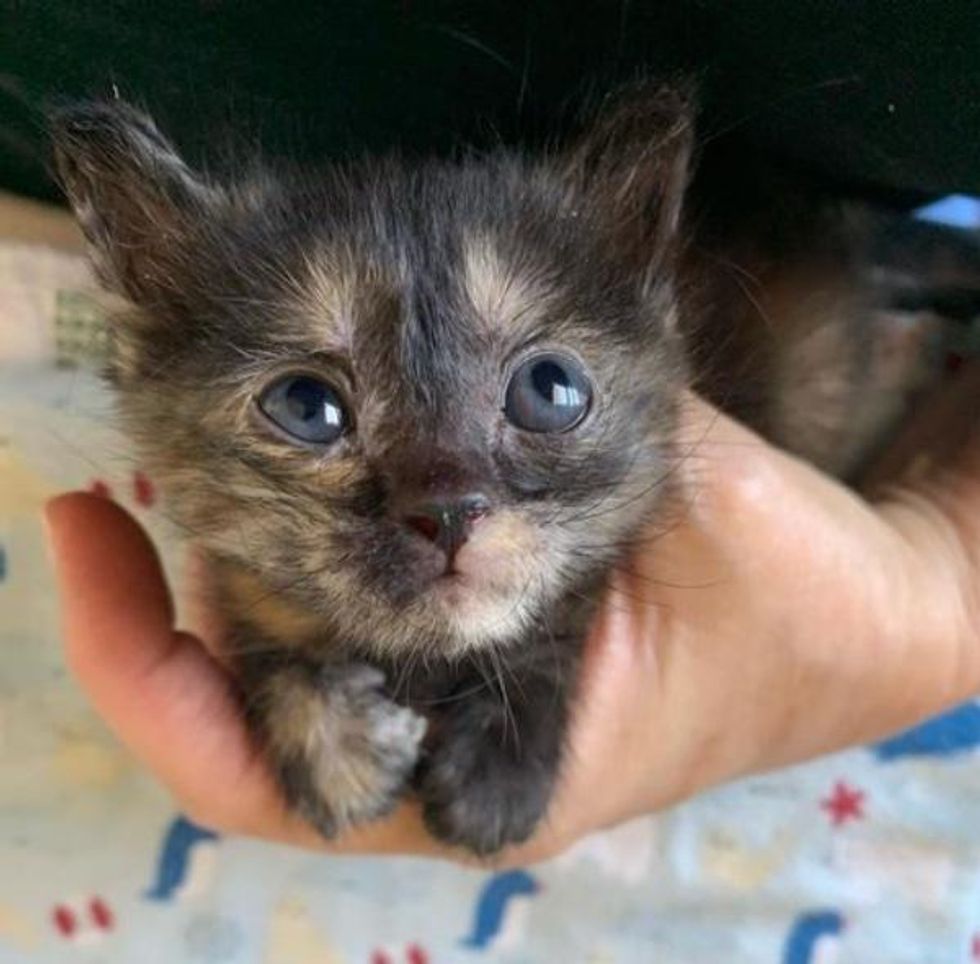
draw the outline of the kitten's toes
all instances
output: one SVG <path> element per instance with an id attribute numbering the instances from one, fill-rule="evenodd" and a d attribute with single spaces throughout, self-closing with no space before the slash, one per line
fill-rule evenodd
<path id="1" fill-rule="evenodd" d="M 275 684 L 278 689 L 274 712 L 266 712 L 263 722 L 266 739 L 289 804 L 329 839 L 348 826 L 379 818 L 392 810 L 400 799 L 417 762 L 420 743 L 426 731 L 426 719 L 387 698 L 380 689 L 385 676 L 372 667 L 359 665 L 323 670 L 318 675 L 305 670 L 290 670 L 280 675 Z"/>
<path id="2" fill-rule="evenodd" d="M 551 795 L 553 776 L 522 760 L 512 747 L 497 743 L 477 727 L 474 733 L 461 732 L 441 742 L 421 765 L 418 781 L 418 792 L 423 802 L 423 814 L 428 829 L 436 838 L 451 845 L 464 847 L 478 856 L 489 856 L 508 846 L 523 843 L 532 836 L 544 815 Z"/>

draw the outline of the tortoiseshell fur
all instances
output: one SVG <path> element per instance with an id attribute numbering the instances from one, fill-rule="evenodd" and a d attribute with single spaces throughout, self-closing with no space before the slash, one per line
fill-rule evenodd
<path id="1" fill-rule="evenodd" d="M 854 460 L 832 458 L 849 428 L 838 421 L 823 427 L 809 453 L 796 426 L 782 431 L 774 385 L 798 389 L 793 371 L 777 370 L 784 353 L 738 320 L 747 309 L 726 304 L 731 278 L 712 275 L 726 240 L 694 241 L 681 216 L 693 143 L 691 98 L 670 86 L 643 85 L 623 95 L 565 150 L 537 158 L 504 149 L 454 160 L 369 160 L 301 173 L 256 172 L 240 180 L 206 177 L 190 169 L 147 117 L 120 102 L 83 104 L 59 113 L 53 124 L 58 169 L 104 284 L 129 303 L 116 320 L 112 378 L 124 426 L 165 494 L 169 513 L 214 568 L 246 710 L 292 805 L 327 835 L 387 812 L 408 792 L 418 795 L 433 833 L 482 855 L 527 839 L 545 815 L 558 774 L 583 640 L 611 570 L 665 518 L 678 457 L 677 412 L 682 389 L 694 382 L 742 413 L 785 443 L 844 472 Z M 557 347 L 578 357 L 594 380 L 595 398 L 586 420 L 572 432 L 536 435 L 515 429 L 502 415 L 507 372 L 532 347 Z M 322 374 L 343 392 L 354 429 L 326 453 L 291 444 L 264 425 L 254 400 L 273 376 L 293 369 Z M 446 581 L 431 547 L 399 525 L 394 507 L 410 496 L 472 487 L 489 496 L 493 510 L 458 556 L 459 577 Z M 823 376 L 853 397 L 852 367 L 866 339 L 840 324 L 868 311 L 842 257 L 831 273 L 847 295 L 802 327 L 829 341 Z M 721 384 L 710 363 L 726 345 L 747 368 L 726 360 L 726 370 L 748 380 L 753 365 L 770 374 L 759 383 Z M 792 407 L 822 417 L 805 391 Z"/>

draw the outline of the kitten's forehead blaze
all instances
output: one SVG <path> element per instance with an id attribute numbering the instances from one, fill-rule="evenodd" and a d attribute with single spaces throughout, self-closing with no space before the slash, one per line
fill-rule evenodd
<path id="1" fill-rule="evenodd" d="M 557 299 L 554 284 L 545 284 L 543 270 L 533 270 L 529 264 L 518 265 L 503 255 L 501 243 L 485 232 L 463 232 L 457 251 L 446 252 L 448 263 L 442 265 L 444 278 L 429 278 L 424 266 L 380 262 L 369 252 L 355 253 L 346 246 L 322 246 L 304 257 L 301 269 L 291 276 L 290 293 L 283 308 L 288 315 L 305 321 L 302 333 L 306 349 L 351 354 L 355 363 L 392 355 L 401 345 L 407 330 L 421 321 L 441 342 L 440 348 L 449 356 L 458 342 L 492 348 L 518 344 L 522 335 L 545 322 Z M 418 305 L 421 291 L 428 302 Z"/>
<path id="2" fill-rule="evenodd" d="M 470 234 L 463 243 L 462 274 L 466 296 L 480 323 L 489 327 L 513 335 L 518 326 L 528 330 L 548 312 L 552 294 L 540 278 L 532 278 L 527 270 L 521 271 L 501 256 L 499 244 L 486 234 Z"/>

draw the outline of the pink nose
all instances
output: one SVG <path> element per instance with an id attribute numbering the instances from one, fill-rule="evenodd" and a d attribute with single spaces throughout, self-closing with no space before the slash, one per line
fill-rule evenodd
<path id="1" fill-rule="evenodd" d="M 490 512 L 490 503 L 486 497 L 478 493 L 456 498 L 430 500 L 417 503 L 404 513 L 402 520 L 407 527 L 444 550 L 449 555 L 453 555 L 469 537 L 475 525 Z"/>

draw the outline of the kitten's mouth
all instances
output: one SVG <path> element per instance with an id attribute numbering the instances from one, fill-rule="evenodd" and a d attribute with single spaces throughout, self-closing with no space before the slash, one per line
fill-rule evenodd
<path id="1" fill-rule="evenodd" d="M 461 551 L 452 553 L 444 559 L 429 559 L 416 570 L 419 580 L 417 584 L 420 598 L 450 608 L 457 606 L 471 606 L 481 598 L 498 597 L 509 590 L 508 580 L 502 577 L 501 567 L 483 553 L 470 553 Z"/>
<path id="2" fill-rule="evenodd" d="M 440 594 L 478 593 L 487 586 L 480 586 L 480 581 L 468 573 L 451 564 L 447 564 L 443 572 L 435 577 L 428 587 L 428 591 Z"/>
<path id="3" fill-rule="evenodd" d="M 515 587 L 488 578 L 484 575 L 469 573 L 456 569 L 442 574 L 432 581 L 423 594 L 422 601 L 424 606 L 448 621 L 466 637 L 494 632 L 501 624 L 501 616 L 515 609 L 518 599 L 515 599 Z"/>
<path id="4" fill-rule="evenodd" d="M 518 636 L 535 602 L 534 592 L 529 592 L 526 580 L 509 579 L 506 565 L 502 560 L 498 567 L 478 566 L 471 570 L 459 566 L 440 575 L 430 582 L 419 598 L 420 609 L 432 623 L 448 629 L 460 650 L 505 644 Z"/>
<path id="5" fill-rule="evenodd" d="M 451 581 L 471 581 L 471 575 L 466 571 L 465 567 L 460 567 L 455 552 L 446 559 L 444 570 L 436 578 L 437 582 L 446 580 Z"/>
<path id="6" fill-rule="evenodd" d="M 429 588 L 430 592 L 434 591 L 438 593 L 459 592 L 465 590 L 474 591 L 478 588 L 473 586 L 471 581 L 465 574 L 456 570 L 450 571 L 448 570 L 434 579 Z"/>
<path id="7" fill-rule="evenodd" d="M 449 628 L 469 645 L 509 638 L 519 627 L 538 594 L 547 568 L 540 556 L 539 533 L 515 512 L 499 512 L 484 521 L 476 532 L 453 552 L 447 553 L 434 545 L 415 541 L 410 544 L 415 551 L 406 555 L 404 576 L 417 617 Z"/>
<path id="8" fill-rule="evenodd" d="M 473 545 L 465 547 L 445 561 L 441 571 L 434 572 L 422 590 L 421 596 L 446 610 L 473 612 L 487 606 L 496 606 L 505 601 L 512 602 L 519 585 L 513 559 L 488 550 L 488 546 Z"/>

